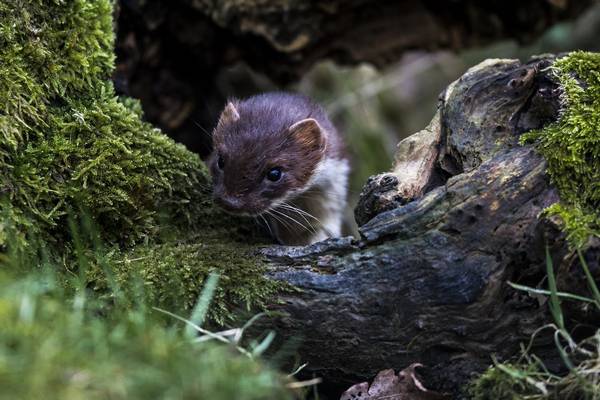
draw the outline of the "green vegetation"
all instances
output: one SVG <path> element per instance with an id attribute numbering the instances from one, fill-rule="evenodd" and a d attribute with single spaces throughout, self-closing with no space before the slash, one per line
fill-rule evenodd
<path id="1" fill-rule="evenodd" d="M 585 245 L 590 236 L 600 236 L 600 53 L 574 52 L 556 61 L 552 67 L 555 77 L 563 89 L 563 107 L 560 119 L 541 130 L 527 133 L 523 138 L 524 142 L 533 142 L 548 162 L 548 174 L 559 191 L 561 201 L 546 209 L 546 214 L 560 217 L 569 242 L 579 254 L 579 261 L 586 276 L 591 298 L 558 291 L 551 259 L 548 250 L 546 255 L 547 265 L 548 291 L 515 285 L 510 285 L 517 289 L 550 296 L 547 303 L 555 323 L 540 328 L 534 337 L 548 330 L 552 332 L 557 351 L 568 374 L 557 375 L 548 370 L 541 359 L 531 352 L 530 348 L 525 349 L 519 359 L 503 363 L 497 362 L 471 384 L 469 391 L 474 400 L 515 400 L 524 398 L 538 400 L 572 400 L 600 398 L 600 329 L 591 337 L 578 344 L 572 337 L 566 326 L 561 300 L 584 302 L 586 307 L 594 307 L 600 310 L 600 292 L 579 249 Z"/>
<path id="2" fill-rule="evenodd" d="M 248 399 L 285 399 L 293 397 L 281 375 L 235 346 L 210 342 L 193 343 L 188 332 L 174 319 L 151 308 L 157 306 L 178 315 L 188 315 L 212 271 L 221 275 L 207 313 L 212 324 L 234 322 L 234 310 L 256 310 L 271 302 L 280 286 L 266 279 L 261 259 L 251 254 L 253 226 L 213 210 L 206 168 L 197 157 L 142 120 L 139 102 L 116 96 L 110 77 L 114 67 L 113 42 L 113 0 L 5 0 L 0 6 L 0 398 L 103 399 L 165 398 Z"/>
<path id="3" fill-rule="evenodd" d="M 132 293 L 135 288 L 132 283 L 137 279 L 143 281 L 147 299 L 150 303 L 169 310 L 190 310 L 196 301 L 199 289 L 207 276 L 207 272 L 218 271 L 221 275 L 220 284 L 214 296 L 214 303 L 209 312 L 212 321 L 222 324 L 230 322 L 233 317 L 232 308 L 241 306 L 243 310 L 249 311 L 255 308 L 265 308 L 268 300 L 272 299 L 279 286 L 276 282 L 261 278 L 265 270 L 256 260 L 248 256 L 252 246 L 239 243 L 237 253 L 231 249 L 229 244 L 223 244 L 220 240 L 209 241 L 199 235 L 188 242 L 140 245 L 128 252 L 108 251 L 101 257 L 95 256 L 86 279 L 94 284 L 94 289 L 102 293 L 110 293 L 110 285 L 109 278 L 113 278 L 127 292 Z"/>
<path id="4" fill-rule="evenodd" d="M 489 369 L 476 380 L 470 389 L 473 400 L 519 400 L 523 399 L 540 400 L 590 400 L 599 398 L 600 388 L 597 381 L 600 377 L 600 354 L 597 350 L 600 343 L 600 336 L 596 335 L 584 343 L 577 345 L 573 350 L 577 355 L 586 359 L 578 365 L 566 376 L 555 375 L 548 371 L 541 361 L 530 355 L 521 359 L 518 364 L 497 364 Z"/>
<path id="5" fill-rule="evenodd" d="M 576 247 L 582 246 L 591 235 L 600 236 L 600 53 L 573 52 L 555 62 L 552 68 L 555 76 L 563 89 L 563 110 L 559 120 L 541 130 L 528 133 L 523 136 L 523 141 L 535 141 L 535 145 L 548 162 L 548 172 L 554 185 L 559 189 L 561 201 L 547 209 L 548 215 L 559 215 L 563 221 L 570 243 Z"/>
<path id="6" fill-rule="evenodd" d="M 207 184 L 206 174 L 197 158 L 140 119 L 141 109 L 135 101 L 117 98 L 109 78 L 113 68 L 112 2 L 67 1 L 40 2 L 11 0 L 0 5 L 0 57 L 3 61 L 0 70 L 0 130 L 1 134 L 0 151 L 2 192 L 7 196 L 13 209 L 11 215 L 23 232 L 39 234 L 45 241 L 60 243 L 65 237 L 66 216 L 71 210 L 84 207 L 91 213 L 106 240 L 130 245 L 157 234 L 161 231 L 160 217 L 175 226 L 196 217 L 204 207 L 202 190 Z"/>
<path id="7" fill-rule="evenodd" d="M 232 346 L 207 342 L 193 343 L 181 325 L 166 328 L 157 311 L 148 310 L 144 300 L 138 297 L 135 305 L 127 308 L 110 306 L 81 290 L 72 295 L 64 291 L 52 270 L 46 269 L 19 278 L 7 273 L 0 273 L 0 399 L 208 399 L 222 400 L 239 399 L 293 399 L 295 394 L 284 386 L 288 379 L 254 359 L 242 354 Z M 113 300 L 122 301 L 118 296 Z"/>
<path id="8" fill-rule="evenodd" d="M 529 347 L 524 350 L 520 358 L 512 363 L 501 363 L 497 362 L 471 384 L 469 391 L 474 400 L 513 400 L 526 398 L 536 400 L 579 400 L 600 398 L 600 329 L 591 337 L 577 344 L 565 327 L 565 317 L 560 303 L 560 298 L 584 302 L 600 310 L 600 292 L 580 251 L 579 259 L 593 297 L 589 298 L 558 292 L 551 258 L 547 249 L 546 257 L 549 291 L 549 299 L 548 304 L 555 323 L 538 329 L 532 340 L 543 331 L 551 330 L 558 354 L 569 372 L 564 376 L 554 374 L 547 369 L 542 360 L 532 353 Z M 514 285 L 519 289 L 538 294 L 541 290 Z"/>
<path id="9" fill-rule="evenodd" d="M 10 230 L 11 245 L 24 248 L 36 241 L 55 257 L 62 259 L 65 272 L 74 270 L 69 216 L 85 214 L 98 237 L 88 242 L 105 248 L 106 256 L 101 268 L 89 268 L 88 285 L 104 291 L 109 270 L 120 282 L 128 282 L 134 274 L 143 278 L 150 299 L 157 305 L 177 312 L 192 306 L 206 276 L 214 269 L 219 269 L 222 276 L 221 284 L 211 316 L 220 323 L 232 319 L 231 308 L 240 305 L 250 308 L 264 305 L 275 293 L 277 286 L 264 278 L 260 259 L 249 254 L 250 246 L 244 242 L 254 229 L 213 209 L 206 168 L 198 158 L 141 119 L 141 107 L 137 101 L 116 97 L 110 78 L 113 68 L 112 2 L 75 0 L 50 2 L 11 0 L 0 3 L 0 124 L 0 193 L 4 198 L 0 220 L 0 244 L 6 247 Z"/>
<path id="10" fill-rule="evenodd" d="M 112 0 L 6 0 L 0 3 L 0 314 L 0 398 L 115 399 L 127 398 L 288 399 L 294 395 L 285 388 L 285 380 L 255 357 L 231 345 L 194 341 L 181 325 L 151 307 L 156 306 L 179 315 L 207 314 L 212 323 L 228 324 L 235 320 L 234 310 L 264 308 L 282 287 L 264 278 L 262 260 L 251 253 L 253 243 L 246 243 L 254 228 L 213 209 L 206 168 L 197 157 L 142 120 L 138 101 L 117 97 L 109 77 L 114 70 Z M 565 89 L 563 118 L 543 130 L 526 135 L 548 159 L 550 177 L 561 192 L 561 202 L 547 211 L 562 216 L 571 241 L 577 245 L 600 230 L 600 178 L 599 173 L 600 79 L 598 54 L 575 53 L 555 63 L 556 76 Z M 598 340 L 575 346 L 560 322 L 555 326 L 562 353 L 587 355 L 566 377 L 553 377 L 532 356 L 523 367 L 499 364 L 483 375 L 474 386 L 477 398 L 511 398 L 525 394 L 556 399 L 597 390 Z M 221 276 L 209 309 L 191 311 L 203 286 L 215 270 Z M 554 317 L 562 315 L 555 296 Z"/>

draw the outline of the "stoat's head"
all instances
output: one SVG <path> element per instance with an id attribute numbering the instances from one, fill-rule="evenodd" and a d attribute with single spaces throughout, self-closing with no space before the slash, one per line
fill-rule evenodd
<path id="1" fill-rule="evenodd" d="M 307 187 L 325 153 L 326 141 L 325 133 L 317 121 L 310 117 L 293 120 L 294 116 L 276 111 L 281 108 L 249 100 L 241 102 L 232 101 L 227 104 L 213 133 L 213 151 L 208 161 L 208 165 L 212 175 L 214 199 L 224 209 L 233 213 L 257 215 L 262 213 L 302 191 Z"/>

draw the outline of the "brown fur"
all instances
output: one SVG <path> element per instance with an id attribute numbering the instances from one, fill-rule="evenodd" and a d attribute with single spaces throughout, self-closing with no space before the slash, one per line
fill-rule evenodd
<path id="1" fill-rule="evenodd" d="M 322 109 L 303 96 L 283 93 L 270 93 L 252 97 L 244 101 L 233 100 L 227 104 L 213 133 L 214 150 L 208 160 L 208 165 L 212 175 L 215 201 L 228 211 L 241 214 L 260 215 L 285 200 L 289 200 L 305 190 L 312 180 L 318 167 L 326 158 L 343 159 L 342 143 L 333 126 Z M 282 174 L 280 181 L 274 182 L 267 179 L 267 173 L 273 168 L 281 168 Z M 219 168 L 219 158 L 223 159 L 223 168 Z"/>

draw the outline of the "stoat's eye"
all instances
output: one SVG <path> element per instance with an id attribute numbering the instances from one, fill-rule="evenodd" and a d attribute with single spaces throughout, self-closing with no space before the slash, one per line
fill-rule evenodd
<path id="1" fill-rule="evenodd" d="M 272 168 L 268 171 L 266 176 L 269 181 L 275 182 L 280 180 L 283 174 L 281 170 L 281 168 L 277 167 L 276 168 Z"/>
<path id="2" fill-rule="evenodd" d="M 224 158 L 220 155 L 219 154 L 217 161 L 218 168 L 222 170 L 224 168 L 225 164 Z"/>

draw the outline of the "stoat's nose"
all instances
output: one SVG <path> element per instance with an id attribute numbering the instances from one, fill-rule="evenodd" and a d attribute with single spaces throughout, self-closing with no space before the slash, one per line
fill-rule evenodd
<path id="1" fill-rule="evenodd" d="M 242 211 L 243 207 L 243 202 L 239 197 L 229 196 L 224 195 L 222 196 L 218 196 L 215 200 L 217 204 L 226 210 L 232 212 L 238 212 Z"/>

